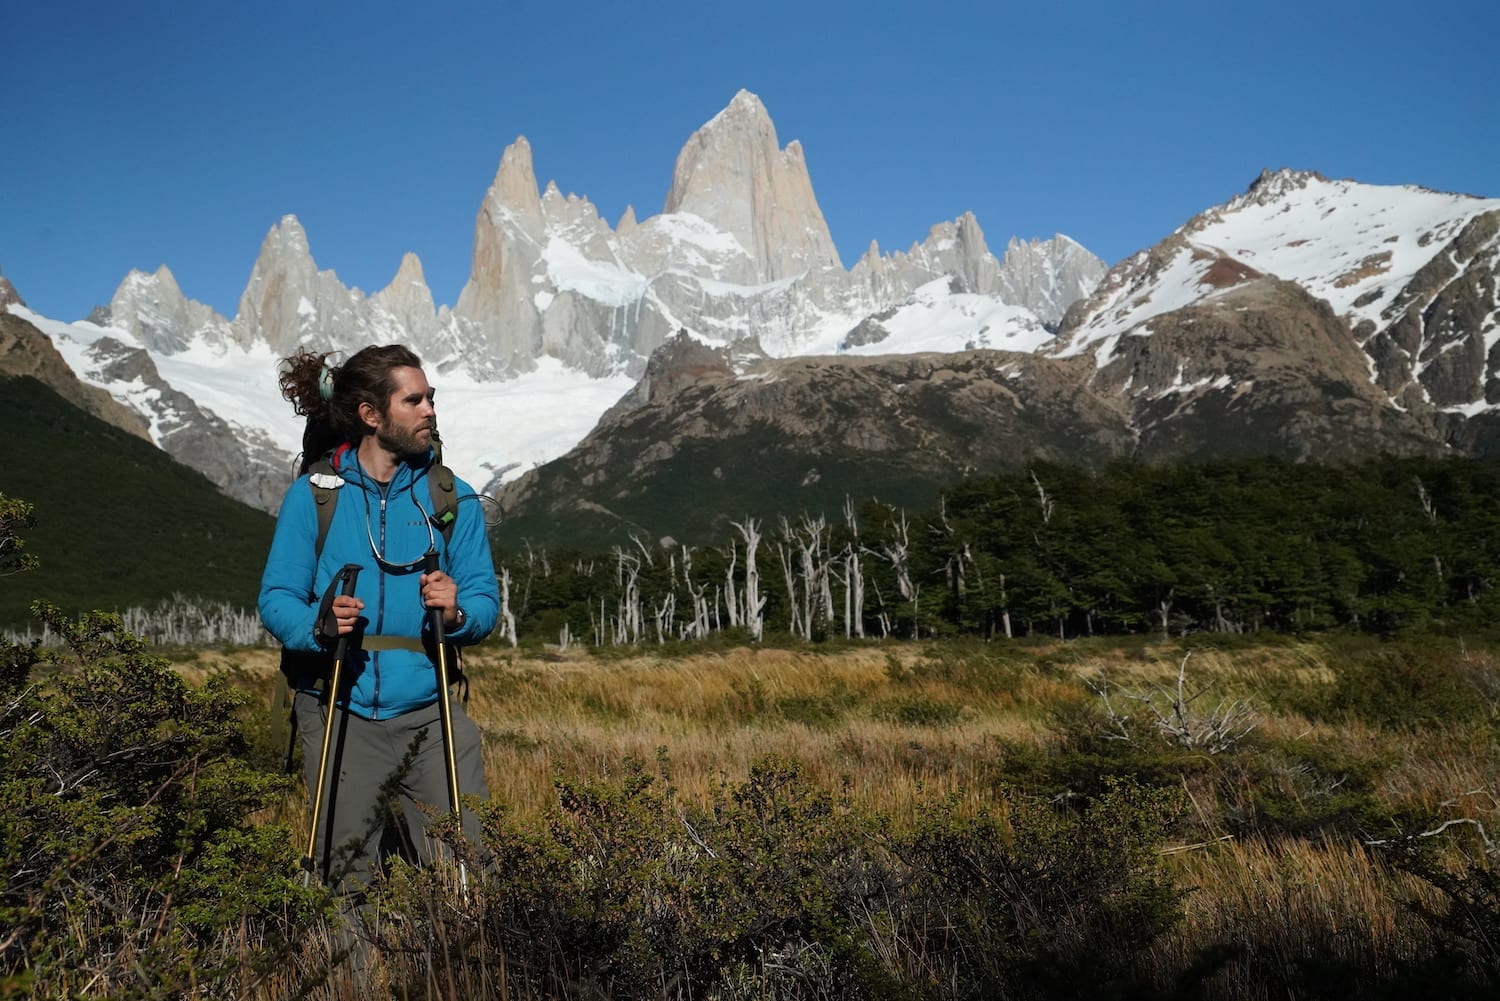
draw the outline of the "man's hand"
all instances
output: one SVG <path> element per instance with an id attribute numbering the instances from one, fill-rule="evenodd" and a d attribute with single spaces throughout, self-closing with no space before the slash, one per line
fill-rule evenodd
<path id="1" fill-rule="evenodd" d="M 457 584 L 450 576 L 440 570 L 422 574 L 420 579 L 421 595 L 425 608 L 441 610 L 445 630 L 455 628 L 458 624 Z"/>
<path id="2" fill-rule="evenodd" d="M 364 602 L 358 598 L 351 595 L 338 595 L 333 600 L 331 607 L 338 624 L 337 635 L 346 636 L 353 632 L 364 607 Z"/>

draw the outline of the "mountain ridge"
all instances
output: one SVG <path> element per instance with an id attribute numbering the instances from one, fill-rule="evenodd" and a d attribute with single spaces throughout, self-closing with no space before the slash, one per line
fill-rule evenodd
<path id="1" fill-rule="evenodd" d="M 1105 264 L 1071 241 L 1009 241 L 1005 263 L 993 258 L 972 212 L 937 226 L 908 252 L 882 256 L 876 249 L 845 271 L 816 201 L 807 157 L 796 140 L 782 148 L 768 113 L 756 96 L 742 89 L 721 113 L 692 134 L 679 153 L 663 212 L 640 220 L 630 208 L 612 229 L 587 198 L 561 192 L 553 181 L 539 191 L 529 144 L 523 135 L 506 147 L 476 215 L 471 275 L 453 306 L 435 306 L 416 255 L 405 254 L 388 286 L 367 295 L 315 261 L 308 234 L 294 214 L 283 216 L 267 231 L 232 320 L 185 296 L 166 264 L 152 274 L 132 270 L 122 281 L 99 324 L 48 324 L 49 335 L 78 341 L 64 352 L 80 375 L 140 408 L 153 429 L 181 419 L 181 400 L 125 388 L 87 356 L 101 335 L 150 354 L 164 384 L 199 403 L 203 434 L 221 436 L 223 451 L 255 466 L 251 476 L 231 476 L 219 465 L 200 466 L 232 495 L 274 511 L 278 490 L 247 487 L 246 479 L 282 483 L 300 440 L 287 413 L 276 415 L 274 359 L 302 347 L 349 352 L 366 343 L 400 341 L 414 347 L 432 372 L 476 395 L 480 387 L 541 378 L 555 364 L 599 383 L 590 398 L 602 397 L 615 381 L 639 378 L 653 350 L 682 328 L 710 344 L 740 344 L 779 355 L 834 349 L 869 317 L 900 308 L 919 293 L 926 310 L 950 292 L 921 291 L 939 280 L 957 279 L 950 296 L 980 296 L 1007 330 L 1039 331 L 1060 317 L 1062 301 L 1103 273 Z M 526 464 L 551 459 L 581 438 L 596 417 L 623 394 L 568 416 L 570 430 L 515 446 L 501 435 L 534 421 L 484 417 L 486 442 L 454 452 L 467 478 L 496 486 Z M 222 365 L 252 367 L 262 395 L 250 405 L 218 406 L 224 394 L 203 371 L 211 356 Z M 203 464 L 203 454 L 161 437 L 158 443 L 189 463 Z M 998 312 L 1004 294 L 1023 299 Z M 255 439 L 254 448 L 240 448 L 232 438 Z"/>

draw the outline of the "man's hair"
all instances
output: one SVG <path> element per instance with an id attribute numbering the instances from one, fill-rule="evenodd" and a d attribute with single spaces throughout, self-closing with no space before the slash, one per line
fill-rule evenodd
<path id="1" fill-rule="evenodd" d="M 295 412 L 308 418 L 303 436 L 300 474 L 306 472 L 309 465 L 340 444 L 357 444 L 369 430 L 359 415 L 360 406 L 368 402 L 383 416 L 387 413 L 390 398 L 397 388 L 392 371 L 401 367 L 421 368 L 421 361 L 415 353 L 401 345 L 371 346 L 360 350 L 339 366 L 329 362 L 332 353 L 318 353 L 302 350 L 283 360 L 279 383 L 283 397 L 293 404 Z"/>

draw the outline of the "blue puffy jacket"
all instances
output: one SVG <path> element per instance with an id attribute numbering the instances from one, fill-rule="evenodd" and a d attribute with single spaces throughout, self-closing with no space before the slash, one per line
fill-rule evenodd
<path id="1" fill-rule="evenodd" d="M 305 475 L 292 484 L 283 499 L 257 602 L 265 627 L 288 649 L 301 652 L 326 651 L 314 632 L 320 600 L 337 572 L 346 564 L 360 564 L 355 594 L 364 602 L 364 635 L 429 639 L 429 615 L 420 598 L 420 558 L 432 545 L 440 552 L 440 568 L 456 580 L 464 623 L 446 635 L 459 646 L 477 643 L 491 632 L 500 613 L 497 583 L 481 510 L 470 487 L 460 479 L 454 483 L 460 501 L 450 543 L 427 520 L 434 502 L 427 478 L 433 461 L 430 454 L 417 464 L 401 463 L 390 484 L 379 484 L 364 473 L 353 450 L 343 449 L 332 458 L 342 484 L 320 558 L 315 556 L 317 529 L 314 494 Z M 370 720 L 389 718 L 435 702 L 439 694 L 435 666 L 430 653 L 415 649 L 354 649 L 352 643 L 342 669 L 351 711 Z M 375 560 L 375 546 L 387 563 L 418 563 L 409 573 L 381 569 Z M 312 678 L 293 678 L 294 685 L 309 691 Z"/>

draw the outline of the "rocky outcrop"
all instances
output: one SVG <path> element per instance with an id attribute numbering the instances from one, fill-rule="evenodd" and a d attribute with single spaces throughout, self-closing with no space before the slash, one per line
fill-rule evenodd
<path id="1" fill-rule="evenodd" d="M 901 504 L 932 502 L 937 489 L 959 477 L 996 472 L 1031 458 L 1100 464 L 1129 454 L 1135 444 L 1122 409 L 1088 389 L 1089 366 L 1080 360 L 1055 360 L 991 351 L 955 354 L 760 360 L 736 375 L 709 359 L 693 376 L 628 408 L 616 408 L 574 451 L 504 487 L 498 496 L 507 514 L 506 538 L 557 538 L 554 531 L 615 533 L 638 531 L 653 537 L 668 528 L 681 539 L 723 531 L 726 519 L 796 510 L 838 511 L 846 499 L 874 497 Z M 662 351 L 682 361 L 671 346 Z"/>
<path id="2" fill-rule="evenodd" d="M 1295 284 L 1260 275 L 1235 283 L 1222 294 L 1154 318 L 1148 328 L 1121 337 L 1107 362 L 1100 366 L 1091 383 L 1094 392 L 1123 401 L 1136 439 L 1135 456 L 1147 461 L 1274 455 L 1299 460 L 1350 462 L 1373 454 L 1436 455 L 1446 451 L 1441 435 L 1430 420 L 1390 407 L 1384 394 L 1370 382 L 1368 360 L 1333 309 Z"/>
<path id="3" fill-rule="evenodd" d="M 229 424 L 224 418 L 200 407 L 191 397 L 164 381 L 146 350 L 103 336 L 88 348 L 91 376 L 105 382 L 133 386 L 133 395 L 152 398 L 152 437 L 158 446 L 175 460 L 202 473 L 229 496 L 260 509 L 275 512 L 293 471 L 290 458 L 262 433 Z"/>
<path id="4" fill-rule="evenodd" d="M 680 540 L 723 537 L 727 519 L 794 511 L 835 512 L 847 496 L 921 505 L 935 501 L 937 491 L 967 476 L 1012 470 L 1039 459 L 1098 467 L 1122 458 L 1151 462 L 1251 456 L 1349 463 L 1376 454 L 1436 456 L 1451 450 L 1443 428 L 1427 416 L 1395 409 L 1369 378 L 1368 360 L 1333 307 L 1293 283 L 1248 272 L 1216 259 L 1205 265 L 1225 283 L 1212 299 L 1157 315 L 1149 325 L 1120 336 L 1102 365 L 1090 354 L 1054 357 L 991 351 L 857 358 L 768 359 L 737 365 L 684 339 L 663 348 L 647 367 L 654 375 L 640 392 L 611 411 L 575 450 L 502 488 L 507 540 L 545 541 L 671 534 Z"/>
<path id="5" fill-rule="evenodd" d="M 9 305 L 26 305 L 13 285 L 6 277 L 0 275 L 0 312 L 4 311 Z"/>
<path id="6" fill-rule="evenodd" d="M 1387 324 L 1368 336 L 1364 346 L 1377 365 L 1377 382 L 1392 397 L 1413 408 L 1461 409 L 1480 401 L 1487 405 L 1500 404 L 1500 351 L 1487 346 L 1500 326 L 1500 297 L 1496 294 L 1500 275 L 1500 209 L 1472 217 L 1382 309 L 1379 317 Z"/>
<path id="7" fill-rule="evenodd" d="M 106 391 L 80 381 L 47 336 L 26 320 L 0 308 L 0 377 L 32 377 L 45 384 L 62 398 L 90 415 L 145 440 L 151 440 L 146 420 L 142 415 L 118 402 Z"/>
<path id="8" fill-rule="evenodd" d="M 1325 305 L 1332 318 L 1310 319 L 1306 304 L 1281 287 L 1274 305 L 1256 305 L 1257 317 L 1278 310 L 1303 333 L 1336 331 L 1309 338 L 1319 349 L 1301 357 L 1310 375 L 1337 356 L 1341 361 L 1340 392 L 1375 397 L 1407 427 L 1404 415 L 1415 415 L 1440 442 L 1469 454 L 1492 451 L 1481 441 L 1498 423 L 1486 411 L 1500 404 L 1500 351 L 1491 347 L 1500 328 L 1500 202 L 1407 187 L 1378 187 L 1328 179 L 1314 172 L 1264 171 L 1245 193 L 1195 216 L 1164 241 L 1111 268 L 1092 294 L 1069 308 L 1050 354 L 1067 355 L 1093 350 L 1104 368 L 1119 352 L 1192 319 L 1221 315 L 1223 302 L 1244 299 L 1240 286 L 1269 276 L 1294 285 Z M 1206 343 L 1190 367 L 1203 372 L 1222 360 Z M 1386 447 L 1383 432 L 1376 432 L 1364 448 Z M 1312 442 L 1310 453 L 1326 451 Z"/>

